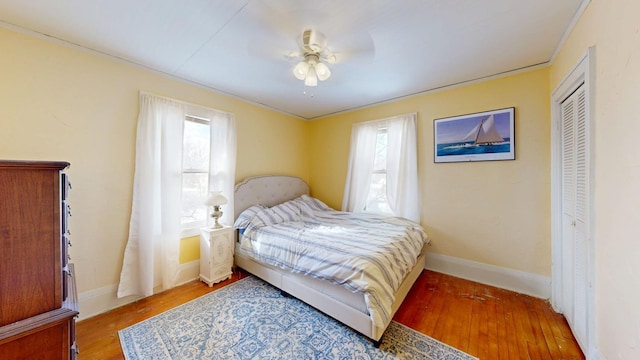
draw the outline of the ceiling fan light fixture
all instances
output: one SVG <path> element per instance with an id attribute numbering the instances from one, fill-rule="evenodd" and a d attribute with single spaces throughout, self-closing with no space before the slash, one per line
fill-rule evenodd
<path id="1" fill-rule="evenodd" d="M 293 73 L 296 78 L 300 80 L 304 80 L 305 86 L 317 86 L 318 80 L 323 81 L 329 78 L 331 74 L 331 72 L 327 65 L 319 61 L 317 54 L 308 54 L 303 61 L 299 62 L 293 69 Z"/>
<path id="2" fill-rule="evenodd" d="M 298 79 L 301 80 L 305 80 L 309 71 L 310 66 L 309 65 L 306 61 L 301 61 L 294 67 L 293 72 L 294 76 Z"/>
<path id="3" fill-rule="evenodd" d="M 331 71 L 324 61 L 331 63 L 335 62 L 335 55 L 331 54 L 326 48 L 326 37 L 321 33 L 307 28 L 303 33 L 300 39 L 300 45 L 304 59 L 293 68 L 293 73 L 296 78 L 304 81 L 305 86 L 317 86 L 318 80 L 323 81 L 327 80 L 331 75 Z"/>
<path id="4" fill-rule="evenodd" d="M 323 81 L 327 79 L 331 76 L 331 72 L 327 65 L 321 62 L 318 62 L 315 66 L 315 71 L 317 76 L 320 81 Z"/>
<path id="5" fill-rule="evenodd" d="M 305 84 L 305 86 L 311 86 L 309 87 L 317 86 L 318 80 L 315 69 L 313 66 L 309 66 L 309 70 L 304 80 Z"/>

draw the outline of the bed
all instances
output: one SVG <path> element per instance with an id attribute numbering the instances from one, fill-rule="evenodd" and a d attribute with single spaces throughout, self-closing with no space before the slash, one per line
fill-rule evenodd
<path id="1" fill-rule="evenodd" d="M 390 296 L 374 295 L 385 291 L 356 291 L 352 283 L 341 283 L 330 276 L 311 276 L 292 271 L 280 263 L 270 263 L 262 260 L 249 250 L 257 230 L 245 232 L 244 228 L 236 232 L 235 265 L 262 279 L 290 295 L 314 307 L 366 336 L 378 344 L 392 318 L 425 266 L 424 246 L 429 242 L 418 224 L 413 223 L 419 230 L 423 238 L 411 263 L 392 288 Z M 246 179 L 236 184 L 234 198 L 234 217 L 237 226 L 241 218 L 255 217 L 252 209 L 257 207 L 276 209 L 282 204 L 298 203 L 298 201 L 316 201 L 321 208 L 323 203 L 309 196 L 309 187 L 302 179 L 290 176 L 259 176 Z M 385 297 L 386 306 L 377 307 L 379 299 L 375 296 Z M 351 214 L 335 212 L 337 217 Z M 416 239 L 412 242 L 414 249 Z"/>

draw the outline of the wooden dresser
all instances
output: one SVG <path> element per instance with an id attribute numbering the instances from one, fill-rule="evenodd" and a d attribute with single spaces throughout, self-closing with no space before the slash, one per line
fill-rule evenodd
<path id="1" fill-rule="evenodd" d="M 65 162 L 33 161 L 0 161 L 0 359 L 75 359 L 77 355 L 75 340 L 75 321 L 78 311 L 73 264 L 68 263 L 69 230 L 67 225 L 70 212 L 67 197 L 69 186 L 67 175 L 62 171 L 70 165 Z"/>

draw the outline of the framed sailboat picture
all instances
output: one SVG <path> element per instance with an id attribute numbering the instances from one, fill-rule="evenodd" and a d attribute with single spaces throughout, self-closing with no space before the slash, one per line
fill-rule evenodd
<path id="1" fill-rule="evenodd" d="M 434 120 L 434 159 L 435 163 L 454 162 L 486 161 L 495 160 L 515 160 L 514 117 L 515 108 L 506 108 L 497 110 L 438 119 Z"/>

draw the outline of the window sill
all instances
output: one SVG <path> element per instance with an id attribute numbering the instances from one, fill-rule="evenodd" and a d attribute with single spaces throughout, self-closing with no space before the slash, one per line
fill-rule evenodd
<path id="1" fill-rule="evenodd" d="M 198 236 L 200 233 L 200 227 L 191 227 L 189 228 L 183 228 L 180 235 L 181 239 L 187 238 L 189 237 Z"/>

